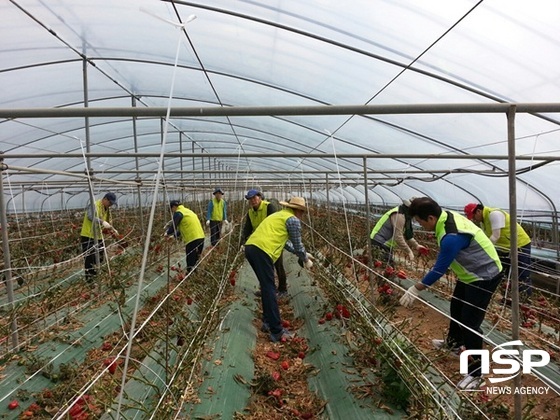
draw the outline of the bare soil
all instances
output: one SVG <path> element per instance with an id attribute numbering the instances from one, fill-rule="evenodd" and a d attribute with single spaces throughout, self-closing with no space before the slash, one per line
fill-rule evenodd
<path id="1" fill-rule="evenodd" d="M 422 351 L 433 352 L 432 339 L 444 339 L 448 330 L 449 322 L 447 317 L 427 306 L 417 303 L 410 309 L 399 306 L 396 310 L 393 321 L 397 323 L 402 320 L 413 318 L 413 322 L 409 324 L 413 327 L 409 333 L 415 337 L 415 343 Z M 523 418 L 544 419 L 556 420 L 560 419 L 560 409 L 558 405 L 560 398 L 554 390 L 548 388 L 548 392 L 537 395 L 521 395 L 521 405 L 524 410 Z M 474 394 L 473 398 L 482 404 L 487 403 L 495 409 L 495 413 L 484 413 L 493 418 L 500 418 L 509 419 L 513 417 L 514 394 L 495 393 L 490 387 L 493 386 L 487 381 L 486 386 L 482 387 L 482 392 Z M 463 376 L 459 374 L 459 357 L 450 354 L 435 361 L 437 368 L 455 383 Z M 539 378 L 532 375 L 523 375 L 521 381 L 521 388 L 547 387 Z M 506 388 L 514 389 L 513 380 L 499 384 Z M 491 312 L 497 309 L 496 301 L 501 297 L 496 294 L 494 306 L 489 308 Z M 525 343 L 530 338 L 526 337 Z"/>

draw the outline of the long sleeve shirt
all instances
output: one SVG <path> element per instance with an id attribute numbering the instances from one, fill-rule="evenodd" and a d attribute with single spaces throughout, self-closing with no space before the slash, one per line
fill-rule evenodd
<path id="1" fill-rule="evenodd" d="M 398 247 L 399 247 L 409 254 L 409 257 L 414 258 L 414 255 L 411 249 L 417 250 L 419 245 L 415 239 L 413 238 L 406 240 L 404 236 L 404 232 L 406 219 L 404 214 L 396 212 L 390 216 L 391 222 L 393 226 L 394 232 L 394 239 Z"/>
<path id="2" fill-rule="evenodd" d="M 214 207 L 213 200 L 210 200 L 208 204 L 207 209 L 206 220 L 211 220 L 213 209 Z M 227 201 L 224 200 L 223 216 L 223 220 L 228 220 L 227 215 Z"/>
<path id="3" fill-rule="evenodd" d="M 459 252 L 463 249 L 469 247 L 472 236 L 468 234 L 458 233 L 449 233 L 442 238 L 440 245 L 440 251 L 434 265 L 430 271 L 426 274 L 422 280 L 422 284 L 429 286 L 436 282 L 440 278 L 444 275 Z"/>
<path id="4" fill-rule="evenodd" d="M 289 240 L 287 242 L 285 246 L 286 250 L 297 255 L 301 259 L 305 261 L 307 260 L 306 251 L 301 238 L 301 225 L 300 221 L 297 217 L 293 216 L 286 220 L 286 227 L 288 231 Z"/>
<path id="5" fill-rule="evenodd" d="M 179 225 L 183 218 L 183 214 L 181 212 L 177 211 L 173 214 L 173 216 L 172 223 L 171 223 L 166 232 L 167 235 L 173 235 L 177 239 L 180 235 L 179 229 Z"/>
<path id="6" fill-rule="evenodd" d="M 94 211 L 95 211 L 91 206 L 87 206 L 87 218 L 93 222 L 100 224 L 103 223 L 104 219 L 103 217 L 99 217 L 97 216 L 101 216 L 96 213 L 94 216 Z M 105 212 L 106 218 L 109 223 L 111 223 L 112 222 L 111 218 L 111 214 L 109 209 L 106 209 Z M 101 207 L 103 211 L 103 207 L 102 204 L 100 207 Z M 97 207 L 97 202 L 96 205 Z"/>

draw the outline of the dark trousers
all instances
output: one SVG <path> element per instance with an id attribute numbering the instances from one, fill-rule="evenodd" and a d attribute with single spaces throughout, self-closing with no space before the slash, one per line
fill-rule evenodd
<path id="1" fill-rule="evenodd" d="M 221 231 L 222 221 L 215 221 L 211 220 L 210 223 L 211 241 L 211 245 L 214 246 L 219 242 L 221 234 Z"/>
<path id="2" fill-rule="evenodd" d="M 483 280 L 467 284 L 457 280 L 450 305 L 450 310 L 451 320 L 447 339 L 447 343 L 452 347 L 464 345 L 466 349 L 471 350 L 482 349 L 483 342 L 481 326 L 486 314 L 486 310 L 494 292 L 502 279 L 502 272 L 499 275 L 488 281 Z M 469 365 L 468 371 L 471 376 L 480 376 L 480 355 L 472 355 L 473 360 Z"/>
<path id="3" fill-rule="evenodd" d="M 186 258 L 186 265 L 187 273 L 191 271 L 196 265 L 201 254 L 202 254 L 204 247 L 204 238 L 196 239 L 190 242 L 185 246 Z"/>
<path id="4" fill-rule="evenodd" d="M 287 278 L 285 270 L 283 264 L 283 260 L 282 253 L 274 265 L 278 278 L 278 292 L 286 292 L 287 290 Z"/>
<path id="5" fill-rule="evenodd" d="M 530 243 L 518 249 L 518 270 L 519 292 L 527 297 L 532 295 L 532 283 L 530 267 L 531 267 L 531 243 Z M 511 259 L 509 253 L 498 252 L 498 254 L 502 263 L 504 276 L 508 278 L 511 267 Z"/>
<path id="6" fill-rule="evenodd" d="M 274 282 L 274 265 L 270 256 L 259 248 L 253 245 L 247 245 L 245 248 L 245 256 L 255 273 L 259 282 L 261 291 L 261 298 L 263 314 L 263 320 L 269 327 L 271 334 L 279 334 L 282 330 L 281 319 L 277 299 L 276 290 Z"/>
<path id="7" fill-rule="evenodd" d="M 84 254 L 84 266 L 85 276 L 87 281 L 92 281 L 94 276 L 97 274 L 96 267 L 97 264 L 96 259 L 96 251 L 95 240 L 92 238 L 81 236 L 82 253 Z M 99 257 L 99 263 L 102 263 L 104 259 L 104 249 L 101 241 L 98 241 Z"/>

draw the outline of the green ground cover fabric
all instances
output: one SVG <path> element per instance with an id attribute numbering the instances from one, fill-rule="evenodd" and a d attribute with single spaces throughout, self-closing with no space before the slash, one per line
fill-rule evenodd
<path id="1" fill-rule="evenodd" d="M 300 268 L 296 259 L 290 254 L 285 253 L 284 261 L 288 277 L 288 289 L 295 316 L 305 320 L 304 326 L 296 333 L 308 339 L 310 350 L 305 360 L 316 367 L 316 372 L 309 377 L 309 387 L 327 402 L 323 416 L 332 419 L 344 418 L 361 419 L 380 419 L 401 418 L 406 414 L 396 409 L 393 415 L 375 407 L 372 400 L 359 400 L 350 392 L 349 385 L 352 381 L 359 381 L 360 377 L 352 371 L 352 360 L 348 354 L 348 349 L 338 338 L 342 332 L 337 328 L 318 324 L 318 319 L 326 300 L 317 285 L 311 286 L 312 281 L 308 273 Z M 234 376 L 239 375 L 249 383 L 254 377 L 254 364 L 251 354 L 256 343 L 257 332 L 253 324 L 258 301 L 254 295 L 258 282 L 249 264 L 245 262 L 240 270 L 235 292 L 240 299 L 232 304 L 217 335 L 212 358 L 204 366 L 205 380 L 199 388 L 200 404 L 191 404 L 183 411 L 193 418 L 215 418 L 231 418 L 236 411 L 241 412 L 249 402 L 249 387 L 236 381 Z"/>

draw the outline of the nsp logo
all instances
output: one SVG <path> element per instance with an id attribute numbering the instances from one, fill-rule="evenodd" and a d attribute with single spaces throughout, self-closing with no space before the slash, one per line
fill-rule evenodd
<path id="1" fill-rule="evenodd" d="M 497 375 L 511 375 L 506 377 L 493 377 L 488 379 L 492 383 L 499 383 L 513 378 L 522 371 L 524 373 L 531 373 L 532 367 L 542 367 L 547 365 L 550 361 L 550 357 L 549 353 L 543 350 L 539 350 L 529 349 L 520 351 L 514 348 L 510 349 L 504 349 L 504 347 L 523 346 L 522 340 L 516 340 L 504 343 L 495 347 L 492 353 L 492 360 L 494 363 L 502 366 L 507 365 L 507 368 L 502 368 L 496 367 L 491 371 Z M 460 374 L 468 374 L 469 355 L 479 355 L 481 358 L 481 373 L 486 374 L 490 373 L 490 350 L 480 349 L 478 350 L 465 350 L 460 355 Z M 515 356 L 521 355 L 521 363 Z M 538 356 L 539 360 L 533 360 L 533 356 Z"/>

